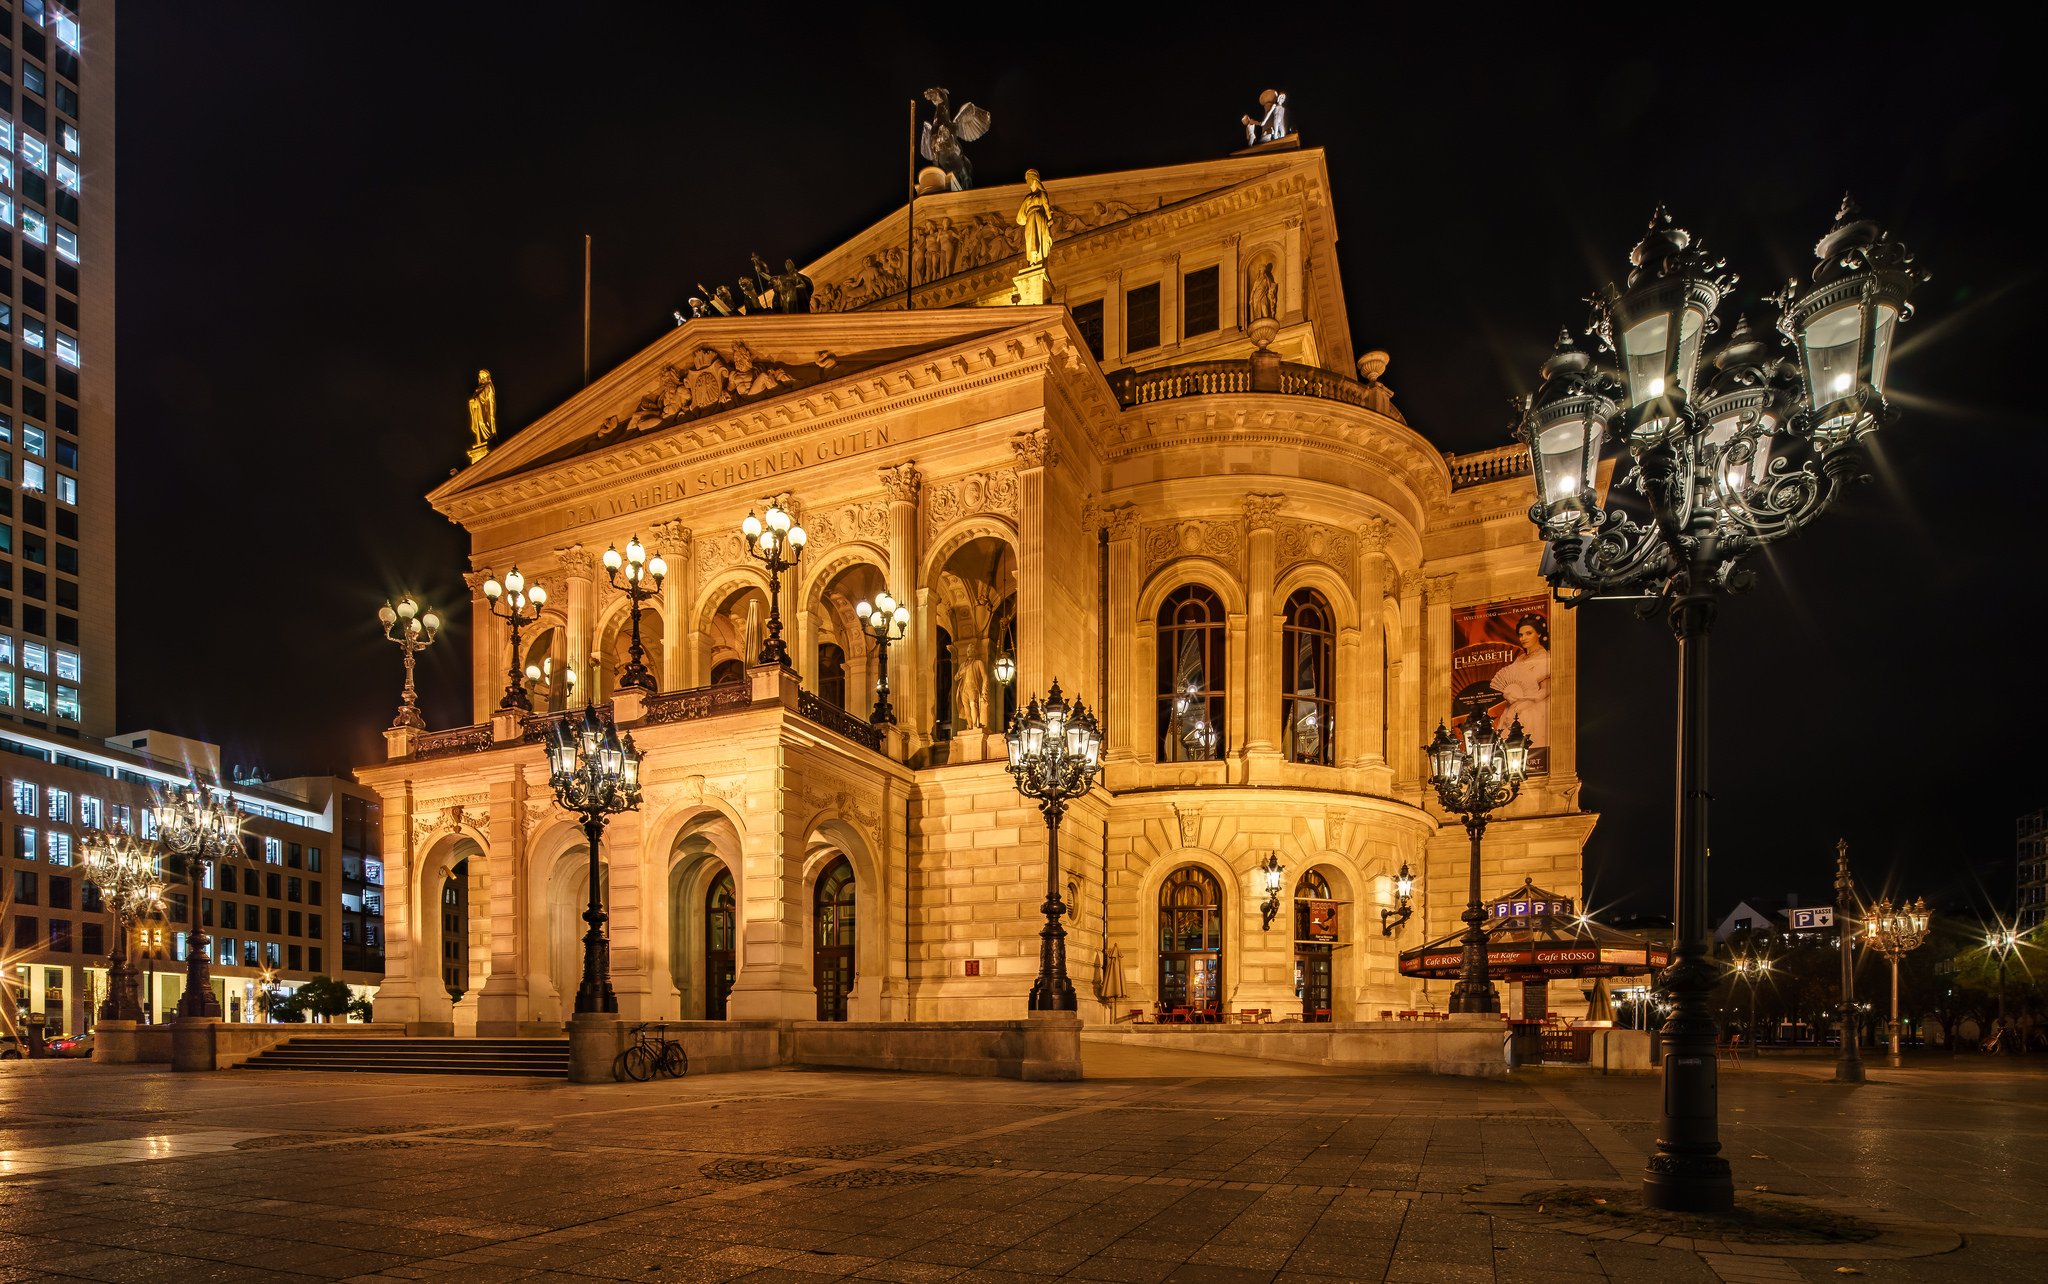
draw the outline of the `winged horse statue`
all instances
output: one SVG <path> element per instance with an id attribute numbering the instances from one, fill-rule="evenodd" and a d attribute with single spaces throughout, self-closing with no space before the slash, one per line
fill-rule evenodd
<path id="1" fill-rule="evenodd" d="M 977 140 L 988 131 L 991 121 L 990 113 L 970 102 L 953 112 L 949 91 L 941 86 L 925 90 L 923 96 L 934 108 L 933 118 L 923 123 L 918 148 L 920 156 L 946 173 L 949 190 L 964 190 L 972 186 L 972 165 L 960 144 Z"/>

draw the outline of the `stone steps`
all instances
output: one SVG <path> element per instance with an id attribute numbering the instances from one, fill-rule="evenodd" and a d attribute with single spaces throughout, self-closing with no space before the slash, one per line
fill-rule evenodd
<path id="1" fill-rule="evenodd" d="M 513 1038 L 509 1039 L 301 1037 L 290 1038 L 243 1063 L 240 1068 L 258 1070 L 305 1070 L 382 1073 L 453 1074 L 567 1078 L 569 1062 L 568 1038 Z"/>

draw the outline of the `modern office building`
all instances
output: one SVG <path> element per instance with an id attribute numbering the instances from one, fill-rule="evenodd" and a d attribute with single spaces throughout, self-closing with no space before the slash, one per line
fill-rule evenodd
<path id="1" fill-rule="evenodd" d="M 97 4 L 89 19 L 52 0 L 0 0 L 0 717 L 61 736 L 98 740 L 113 731 L 115 663 L 114 612 L 114 6 Z"/>
<path id="2" fill-rule="evenodd" d="M 13 1029 L 25 1013 L 41 1014 L 47 1035 L 86 1029 L 107 988 L 106 956 L 115 926 L 82 870 L 81 841 L 90 829 L 121 827 L 146 836 L 152 831 L 147 811 L 158 792 L 197 776 L 218 781 L 218 752 L 213 746 L 156 733 L 119 736 L 113 744 L 91 744 L 0 726 L 0 803 L 5 822 L 0 844 L 3 987 L 0 1016 Z M 210 865 L 200 887 L 199 915 L 214 953 L 213 983 L 227 1020 L 259 1019 L 258 990 L 266 983 L 287 989 L 316 975 L 331 975 L 368 994 L 381 975 L 381 921 L 362 910 L 366 900 L 381 912 L 381 864 L 350 848 L 376 832 L 378 802 L 367 791 L 347 781 L 312 778 L 225 787 L 247 816 L 242 855 Z M 148 1016 L 163 1020 L 183 992 L 190 892 L 175 878 L 167 884 L 160 911 L 146 916 L 131 939 L 142 975 L 141 996 Z"/>
<path id="3" fill-rule="evenodd" d="M 1088 1020 L 1125 1020 L 1133 1008 L 1344 1021 L 1445 1004 L 1451 983 L 1404 976 L 1400 952 L 1458 929 L 1468 896 L 1470 842 L 1436 806 L 1423 749 L 1441 719 L 1518 718 L 1535 743 L 1528 783 L 1486 830 L 1482 895 L 1533 884 L 1576 899 L 1593 815 L 1580 806 L 1575 622 L 1541 580 L 1526 449 L 1450 458 L 1394 406 L 1385 353 L 1354 350 L 1323 152 L 1290 145 L 1176 166 L 924 195 L 808 264 L 809 314 L 692 317 L 549 413 L 498 440 L 429 498 L 472 539 L 474 726 L 390 731 L 390 758 L 356 773 L 383 798 L 390 943 L 377 1014 L 424 1032 L 558 1032 L 580 983 L 591 854 L 575 819 L 554 804 L 535 721 L 499 708 L 509 668 L 570 667 L 643 751 L 644 802 L 602 834 L 611 978 L 626 1018 L 975 1019 L 1019 1016 L 1039 969 L 1048 888 L 1046 824 L 1006 771 L 1006 717 L 1054 684 L 1104 715 L 1106 778 L 1066 813 L 1056 875 L 1070 970 Z M 773 499 L 808 531 L 800 564 L 773 583 L 742 537 L 742 520 Z M 871 723 L 881 668 L 857 604 L 886 588 L 911 610 L 886 666 L 895 722 Z M 549 596 L 514 654 L 482 591 L 516 565 Z M 667 574 L 636 614 L 605 566 L 637 534 Z M 1049 201 L 1034 242 L 1018 232 L 1029 201 Z M 780 628 L 790 665 L 761 662 Z"/>
<path id="4" fill-rule="evenodd" d="M 2015 927 L 2021 931 L 2031 931 L 2048 922 L 2048 809 L 2019 818 L 2016 828 L 2015 882 Z"/>

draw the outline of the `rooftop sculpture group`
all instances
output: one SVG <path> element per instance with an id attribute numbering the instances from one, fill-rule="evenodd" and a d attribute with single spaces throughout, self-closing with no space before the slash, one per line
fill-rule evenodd
<path id="1" fill-rule="evenodd" d="M 689 297 L 686 308 L 674 311 L 674 323 L 679 326 L 691 319 L 707 316 L 756 315 L 766 313 L 806 313 L 810 311 L 813 288 L 810 278 L 797 269 L 793 259 L 786 258 L 781 272 L 775 272 L 759 254 L 751 254 L 752 275 L 737 279 L 738 295 L 731 286 L 722 285 L 713 289 L 699 284 L 700 295 Z"/>

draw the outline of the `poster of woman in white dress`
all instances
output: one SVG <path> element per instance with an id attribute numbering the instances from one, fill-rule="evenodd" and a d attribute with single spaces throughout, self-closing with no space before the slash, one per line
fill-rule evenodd
<path id="1" fill-rule="evenodd" d="M 1452 693 L 1452 725 L 1454 729 L 1483 708 L 1503 734 L 1518 718 L 1532 745 L 1530 774 L 1547 774 L 1550 739 L 1550 663 L 1549 599 L 1537 596 L 1455 610 L 1453 614 Z"/>

